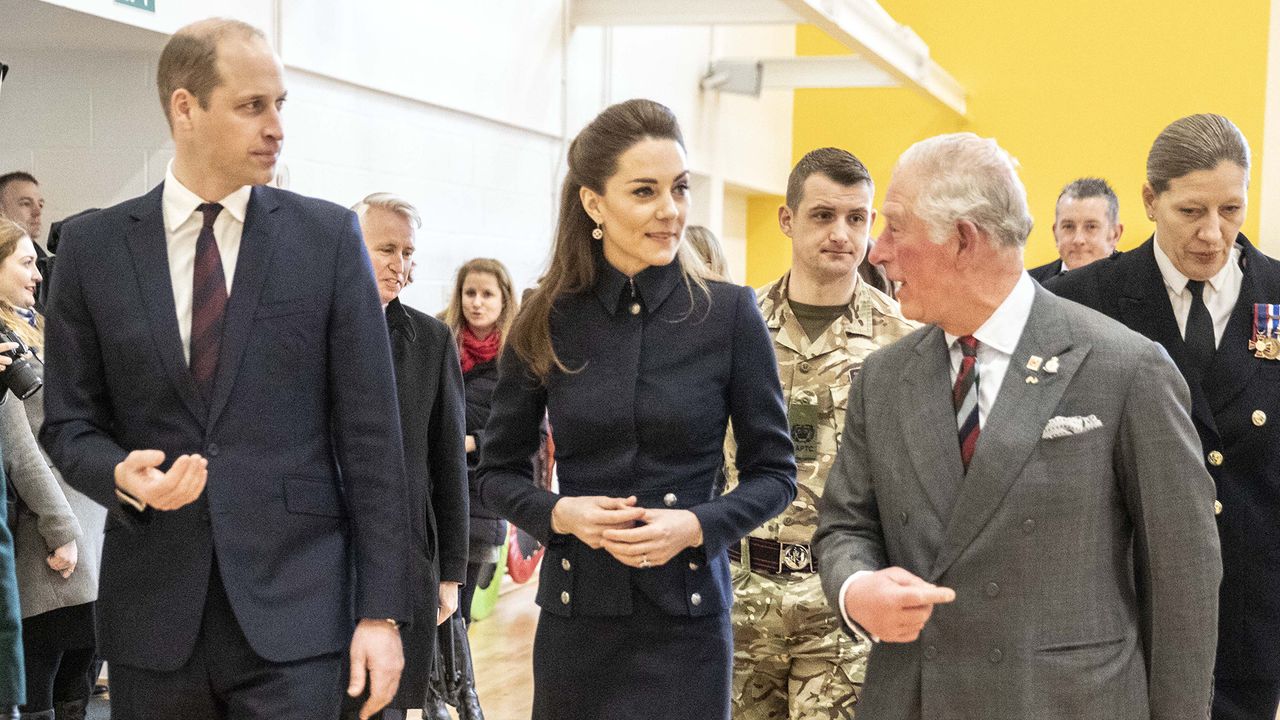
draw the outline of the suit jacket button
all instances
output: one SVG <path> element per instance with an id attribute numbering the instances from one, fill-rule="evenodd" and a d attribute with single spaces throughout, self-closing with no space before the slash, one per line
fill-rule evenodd
<path id="1" fill-rule="evenodd" d="M 694 592 L 690 597 L 690 601 L 692 605 L 697 606 L 701 604 L 702 600 L 702 596 L 698 593 Z"/>
<path id="2" fill-rule="evenodd" d="M 909 515 L 907 511 L 900 511 L 900 519 L 903 525 L 907 524 L 909 519 Z"/>
<path id="3" fill-rule="evenodd" d="M 562 591 L 560 595 L 560 599 L 563 605 L 569 605 L 571 597 L 569 591 Z"/>
<path id="4" fill-rule="evenodd" d="M 1022 525 L 1022 530 L 1024 534 L 1028 535 L 1032 534 L 1035 528 L 1035 521 L 1032 519 L 1026 519 Z"/>
<path id="5" fill-rule="evenodd" d="M 668 507 L 673 507 L 676 505 L 678 498 L 674 493 L 666 493 L 663 498 L 663 503 Z"/>
<path id="6" fill-rule="evenodd" d="M 1001 662 L 1003 657 L 1002 651 L 998 649 L 993 649 L 989 654 L 989 661 L 994 664 L 997 664 Z"/>
<path id="7" fill-rule="evenodd" d="M 807 362 L 802 362 L 797 366 L 801 373 L 809 373 L 811 369 L 811 365 Z"/>
<path id="8" fill-rule="evenodd" d="M 571 570 L 572 566 L 570 560 L 567 558 L 563 558 L 561 562 L 561 566 L 563 570 L 567 572 Z"/>
<path id="9" fill-rule="evenodd" d="M 1224 455 L 1219 451 L 1215 450 L 1210 452 L 1209 452 L 1207 457 L 1209 464 L 1216 467 L 1222 465 L 1224 461 Z"/>
<path id="10" fill-rule="evenodd" d="M 987 596 L 991 598 L 994 598 L 998 596 L 1000 592 L 1000 588 L 998 584 L 994 582 L 989 582 L 985 587 L 984 591 Z"/>
<path id="11" fill-rule="evenodd" d="M 926 660 L 932 660 L 936 658 L 938 654 L 938 650 L 935 646 L 929 645 L 931 646 L 926 647 L 923 654 Z"/>
<path id="12" fill-rule="evenodd" d="M 1255 410 L 1252 414 L 1252 421 L 1254 425 L 1260 427 L 1266 424 L 1267 420 L 1267 416 L 1265 412 L 1261 410 Z"/>
<path id="13" fill-rule="evenodd" d="M 690 571 L 697 571 L 700 567 L 699 563 L 693 562 L 689 562 L 688 567 Z"/>
<path id="14" fill-rule="evenodd" d="M 632 315 L 638 315 L 641 311 L 641 305 L 638 303 L 634 303 L 630 306 L 629 310 Z"/>
<path id="15" fill-rule="evenodd" d="M 206 454 L 210 457 L 216 457 L 219 453 L 219 446 L 215 443 L 210 443 L 206 449 Z"/>

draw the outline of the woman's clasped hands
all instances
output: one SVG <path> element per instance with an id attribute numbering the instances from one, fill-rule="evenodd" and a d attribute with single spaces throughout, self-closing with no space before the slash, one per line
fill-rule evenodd
<path id="1" fill-rule="evenodd" d="M 553 508 L 551 522 L 553 531 L 562 534 L 572 534 L 593 549 L 603 548 L 622 564 L 641 569 L 664 565 L 686 548 L 700 545 L 702 541 L 702 528 L 697 516 L 689 510 L 657 509 L 637 507 L 637 497 L 617 498 L 602 496 L 581 496 L 577 497 L 562 497 Z"/>

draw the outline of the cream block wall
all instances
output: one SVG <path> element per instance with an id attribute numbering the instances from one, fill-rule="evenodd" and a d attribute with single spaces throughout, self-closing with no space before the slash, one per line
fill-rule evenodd
<path id="1" fill-rule="evenodd" d="M 650 96 L 674 108 L 685 131 L 691 166 L 697 175 L 691 219 L 720 234 L 738 280 L 745 275 L 745 209 L 747 192 L 781 192 L 790 164 L 791 93 L 768 93 L 758 99 L 701 92 L 697 81 L 717 56 L 790 54 L 795 42 L 791 28 L 569 28 L 565 0 L 492 0 L 487 3 L 288 0 L 240 0 L 220 3 L 217 12 L 262 26 L 279 45 L 289 89 L 283 158 L 290 189 L 349 206 L 371 191 L 394 191 L 406 196 L 422 210 L 416 283 L 405 291 L 406 302 L 431 313 L 443 308 L 455 268 L 469 257 L 492 256 L 506 262 L 521 287 L 532 285 L 546 264 L 568 137 L 611 101 Z M 55 48 L 35 42 L 14 48 L 0 27 L 0 58 L 15 67 L 0 99 L 0 124 L 7 132 L 0 149 L 0 172 L 24 168 L 38 175 L 48 201 L 45 224 L 87 207 L 100 207 L 143 193 L 160 181 L 173 151 L 154 87 L 155 61 L 168 33 L 210 11 L 205 3 L 164 0 L 156 16 L 100 0 L 0 0 L 6 19 L 28 14 L 42 22 L 77 11 Z"/>

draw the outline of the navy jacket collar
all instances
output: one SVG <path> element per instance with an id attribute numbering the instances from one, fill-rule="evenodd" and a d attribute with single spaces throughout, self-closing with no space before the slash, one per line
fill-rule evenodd
<path id="1" fill-rule="evenodd" d="M 660 306 L 682 280 L 683 275 L 678 257 L 665 266 L 650 266 L 630 279 L 605 260 L 602 250 L 597 244 L 595 252 L 597 278 L 594 292 L 608 314 L 613 315 L 625 300 L 630 301 L 634 287 L 634 298 L 640 302 L 647 312 L 652 312 Z"/>

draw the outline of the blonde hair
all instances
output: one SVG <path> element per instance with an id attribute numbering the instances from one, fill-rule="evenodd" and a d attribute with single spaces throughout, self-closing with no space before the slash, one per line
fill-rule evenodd
<path id="1" fill-rule="evenodd" d="M 701 258 L 714 279 L 729 281 L 729 274 L 728 263 L 720 243 L 714 233 L 706 227 L 694 225 L 685 227 L 685 239 L 695 253 Z"/>
<path id="2" fill-rule="evenodd" d="M 466 322 L 462 308 L 462 295 L 466 278 L 472 274 L 486 273 L 496 277 L 502 297 L 503 306 L 498 318 L 496 327 L 500 334 L 500 348 L 505 345 L 518 310 L 518 302 L 515 296 L 514 286 L 507 268 L 500 261 L 490 258 L 475 258 L 464 263 L 457 271 L 454 286 L 449 303 L 441 318 L 450 329 L 456 341 L 460 342 L 461 333 Z"/>
<path id="3" fill-rule="evenodd" d="M 32 349 L 38 351 L 42 350 L 44 339 L 44 317 L 36 312 L 36 326 L 30 325 L 7 300 L 0 298 L 0 319 L 21 341 Z M 22 239 L 29 237 L 26 231 L 16 223 L 8 219 L 0 218 L 0 264 L 16 252 L 18 244 Z"/>

